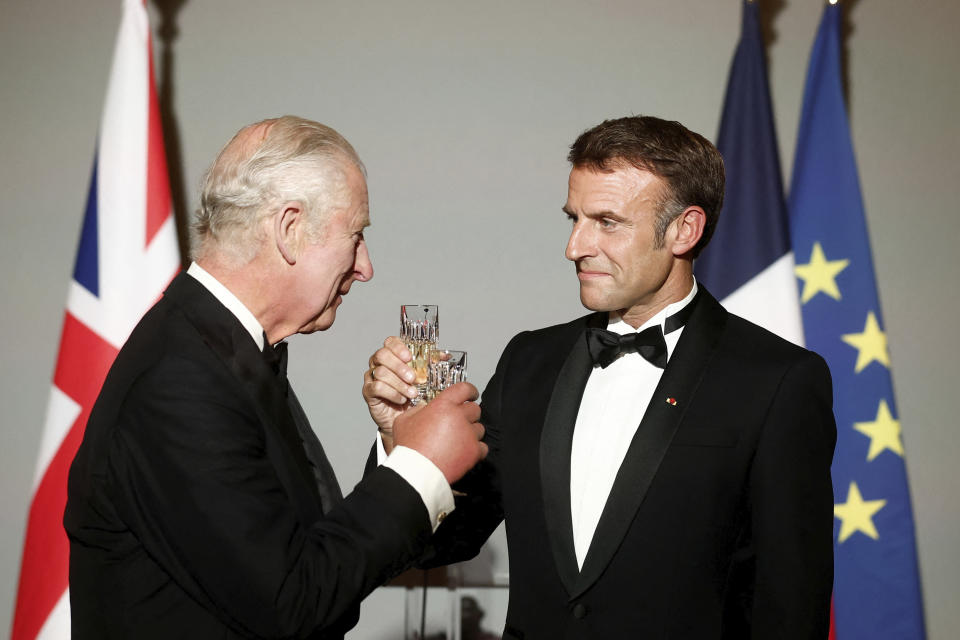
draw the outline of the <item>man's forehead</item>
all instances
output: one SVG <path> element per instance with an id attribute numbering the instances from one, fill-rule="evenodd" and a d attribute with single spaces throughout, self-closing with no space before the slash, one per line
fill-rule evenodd
<path id="1" fill-rule="evenodd" d="M 571 199 L 595 201 L 615 201 L 639 197 L 646 198 L 658 195 L 662 180 L 652 173 L 627 164 L 609 168 L 573 167 L 570 174 L 568 186 L 568 206 Z"/>
<path id="2" fill-rule="evenodd" d="M 364 200 L 357 206 L 350 211 L 349 217 L 347 220 L 347 224 L 355 231 L 359 231 L 371 225 L 369 210 L 369 206 L 365 197 Z"/>
<path id="3" fill-rule="evenodd" d="M 347 186 L 351 194 L 351 199 L 354 203 L 352 209 L 351 222 L 363 227 L 369 226 L 370 222 L 369 215 L 369 193 L 366 178 L 361 169 L 352 163 L 348 162 L 344 167 L 345 174 L 347 182 Z"/>

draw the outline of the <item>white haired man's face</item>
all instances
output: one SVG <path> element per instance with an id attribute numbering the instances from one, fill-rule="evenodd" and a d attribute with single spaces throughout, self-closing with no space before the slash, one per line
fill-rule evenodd
<path id="1" fill-rule="evenodd" d="M 347 200 L 345 205 L 331 213 L 325 224 L 321 238 L 315 242 L 306 241 L 297 261 L 299 274 L 296 280 L 296 291 L 288 292 L 301 302 L 300 306 L 304 320 L 297 332 L 304 333 L 326 330 L 334 323 L 337 309 L 355 281 L 365 282 L 373 278 L 373 269 L 363 233 L 365 227 L 369 225 L 369 210 L 366 180 L 358 168 L 351 166 L 346 171 Z"/>

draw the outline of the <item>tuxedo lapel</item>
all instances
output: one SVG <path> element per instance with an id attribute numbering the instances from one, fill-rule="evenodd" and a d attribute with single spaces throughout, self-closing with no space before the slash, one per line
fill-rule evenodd
<path id="1" fill-rule="evenodd" d="M 311 427 L 303 409 L 292 388 L 288 386 L 288 402 L 302 443 L 302 447 L 311 466 L 322 502 L 325 513 L 342 500 L 343 496 L 334 472 L 319 440 Z"/>
<path id="2" fill-rule="evenodd" d="M 206 343 L 230 371 L 249 396 L 261 422 L 270 433 L 279 437 L 283 444 L 281 459 L 274 458 L 275 468 L 305 522 L 312 522 L 322 516 L 319 491 L 289 406 L 285 389 L 242 324 L 202 284 L 183 272 L 175 278 L 164 295 L 177 305 L 201 335 Z"/>
<path id="3" fill-rule="evenodd" d="M 573 536 L 570 493 L 570 463 L 572 438 L 583 392 L 593 366 L 583 334 L 582 327 L 578 327 L 576 339 L 556 379 L 551 397 L 546 410 L 541 436 L 539 452 L 540 472 L 546 523 L 551 547 L 559 575 L 568 592 L 572 592 L 575 586 L 579 570 L 576 559 Z M 587 326 L 606 326 L 606 313 L 589 316 Z"/>
<path id="4" fill-rule="evenodd" d="M 727 316 L 726 311 L 701 287 L 696 306 L 670 359 L 622 462 L 598 524 L 582 568 L 570 593 L 571 599 L 580 595 L 596 581 L 608 565 L 631 525 L 686 410 L 690 405 L 715 350 Z M 566 492 L 569 498 L 569 475 Z M 567 455 L 569 460 L 569 441 Z"/>

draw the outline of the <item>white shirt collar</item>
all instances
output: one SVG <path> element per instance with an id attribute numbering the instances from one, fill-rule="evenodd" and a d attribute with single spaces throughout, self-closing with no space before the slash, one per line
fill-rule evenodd
<path id="1" fill-rule="evenodd" d="M 248 332 L 257 345 L 259 350 L 264 350 L 264 331 L 260 323 L 249 309 L 227 288 L 208 272 L 195 262 L 192 262 L 187 270 L 187 274 L 193 277 L 233 314 Z"/>
<path id="2" fill-rule="evenodd" d="M 691 290 L 682 300 L 668 305 L 659 312 L 650 318 L 637 329 L 626 323 L 618 313 L 614 312 L 610 312 L 608 322 L 608 330 L 624 335 L 634 332 L 639 332 L 658 323 L 663 331 L 665 320 L 688 305 L 694 298 L 698 290 L 698 286 L 695 278 L 693 278 L 693 284 Z"/>

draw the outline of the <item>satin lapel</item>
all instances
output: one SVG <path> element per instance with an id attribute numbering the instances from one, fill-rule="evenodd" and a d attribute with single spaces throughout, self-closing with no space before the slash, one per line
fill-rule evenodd
<path id="1" fill-rule="evenodd" d="M 558 572 L 567 592 L 574 590 L 579 570 L 576 559 L 573 537 L 570 494 L 570 462 L 572 438 L 583 392 L 593 366 L 581 329 L 559 373 L 546 411 L 541 435 L 539 452 L 540 474 L 548 536 Z M 606 326 L 606 313 L 589 317 L 588 326 Z"/>
<path id="2" fill-rule="evenodd" d="M 328 511 L 344 498 L 332 467 L 319 440 L 311 427 L 308 419 L 291 386 L 288 390 L 288 403 L 296 425 L 303 450 L 310 464 L 312 472 L 316 479 L 316 485 L 322 500 L 324 512 Z"/>
<path id="3" fill-rule="evenodd" d="M 283 441 L 286 455 L 284 460 L 275 462 L 275 468 L 288 490 L 305 522 L 312 522 L 321 517 L 320 498 L 315 479 L 301 442 L 282 386 L 244 327 L 211 293 L 191 276 L 181 273 L 171 284 L 164 295 L 176 302 L 213 351 L 225 364 L 253 401 L 253 405 L 260 421 Z"/>
<path id="4" fill-rule="evenodd" d="M 586 591 L 602 574 L 622 542 L 640 506 L 687 408 L 691 403 L 708 365 L 714 354 L 718 340 L 726 322 L 727 312 L 702 288 L 697 305 L 688 322 L 624 458 L 599 521 L 581 571 L 569 597 L 574 598 Z"/>

